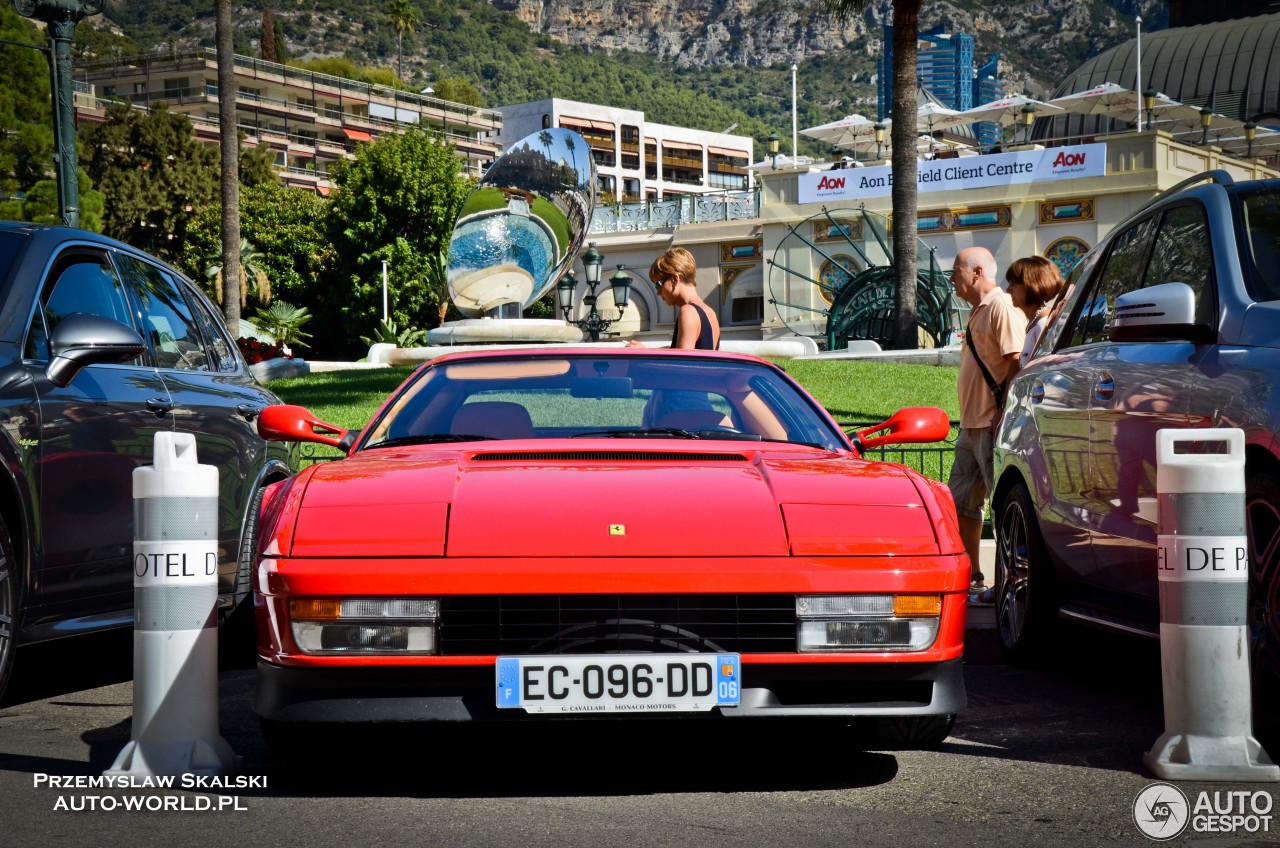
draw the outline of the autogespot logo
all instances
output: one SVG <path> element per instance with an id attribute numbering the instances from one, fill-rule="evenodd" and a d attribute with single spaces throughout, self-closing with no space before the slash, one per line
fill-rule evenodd
<path id="1" fill-rule="evenodd" d="M 1165 783 L 1156 783 L 1148 786 L 1139 793 L 1134 802 L 1133 816 L 1135 823 L 1144 835 L 1151 839 L 1159 841 L 1171 840 L 1181 835 L 1186 828 L 1189 820 L 1189 805 L 1187 797 L 1178 787 Z"/>

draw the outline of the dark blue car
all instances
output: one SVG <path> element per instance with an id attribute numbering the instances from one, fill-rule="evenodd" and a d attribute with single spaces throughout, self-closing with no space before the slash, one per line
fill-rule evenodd
<path id="1" fill-rule="evenodd" d="M 81 230 L 0 221 L 0 553 L 0 695 L 11 677 L 16 645 L 132 624 L 133 597 L 131 559 L 133 533 L 132 470 L 152 462 L 154 434 L 162 429 L 195 433 L 198 461 L 220 469 L 219 610 L 227 617 L 249 597 L 246 612 L 252 613 L 245 541 L 261 488 L 291 474 L 288 451 L 257 436 L 255 418 L 264 407 L 280 401 L 254 380 L 216 309 L 192 283 L 170 267 L 120 242 Z"/>

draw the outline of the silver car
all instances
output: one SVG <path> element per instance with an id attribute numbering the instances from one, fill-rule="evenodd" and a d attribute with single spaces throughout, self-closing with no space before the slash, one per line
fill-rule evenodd
<path id="1" fill-rule="evenodd" d="M 1039 342 L 1034 357 L 1012 383 L 995 450 L 996 607 L 999 635 L 1012 660 L 1031 660 L 1062 618 L 1158 639 L 1159 628 L 1156 559 L 1156 431 L 1173 427 L 1239 427 L 1246 433 L 1246 480 L 1251 572 L 1248 603 L 1257 731 L 1261 737 L 1280 714 L 1280 391 L 1280 180 L 1235 183 L 1219 170 L 1191 179 L 1164 193 L 1112 230 L 1070 273 L 1062 309 Z"/>

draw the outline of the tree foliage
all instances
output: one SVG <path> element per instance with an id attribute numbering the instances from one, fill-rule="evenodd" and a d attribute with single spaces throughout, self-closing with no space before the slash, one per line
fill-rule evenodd
<path id="1" fill-rule="evenodd" d="M 61 224 L 59 200 L 56 179 L 48 178 L 36 182 L 21 199 L 15 198 L 0 202 L 0 220 L 15 220 L 51 224 Z M 79 207 L 79 228 L 94 232 L 102 232 L 105 203 L 104 195 L 93 188 L 92 182 L 83 168 L 78 168 Z"/>
<path id="2" fill-rule="evenodd" d="M 328 230 L 341 262 L 341 280 L 334 292 L 342 321 L 334 340 L 354 353 L 361 333 L 373 332 L 381 315 L 381 261 L 388 261 L 389 289 L 395 293 L 390 316 L 400 326 L 423 326 L 431 323 L 431 309 L 438 304 L 439 292 L 430 286 L 431 258 L 446 250 L 456 216 L 471 189 L 471 181 L 462 176 L 463 164 L 450 144 L 445 144 L 436 132 L 415 127 L 401 135 L 384 136 L 375 143 L 358 147 L 355 159 L 338 163 L 331 172 L 334 184 Z"/>
<path id="3" fill-rule="evenodd" d="M 105 122 L 85 124 L 80 131 L 80 160 L 86 172 L 106 198 L 102 232 L 162 258 L 173 257 L 184 240 L 191 210 L 218 205 L 218 155 L 216 149 L 196 141 L 188 117 L 170 112 L 162 101 L 147 111 L 137 110 L 121 102 L 108 107 Z"/>
<path id="4" fill-rule="evenodd" d="M 30 189 L 53 172 L 54 143 L 49 69 L 46 59 L 37 50 L 0 43 L 0 66 L 3 82 L 0 86 L 0 197 Z M 11 3 L 0 4 L 0 39 L 36 46 L 45 46 L 45 40 L 32 21 L 18 15 Z"/>
<path id="5" fill-rule="evenodd" d="M 335 253 L 323 228 L 329 202 L 310 191 L 286 187 L 277 181 L 244 187 L 240 199 L 242 237 L 254 245 L 261 256 L 254 262 L 269 276 L 275 297 L 294 303 L 315 302 L 326 288 L 335 268 Z M 187 236 L 175 264 L 194 280 L 204 283 L 211 296 L 217 294 L 204 276 L 211 257 L 220 255 L 221 246 L 221 212 L 217 205 L 199 209 L 187 230 Z M 251 290 L 251 300 L 262 303 Z"/>
<path id="6" fill-rule="evenodd" d="M 262 59 L 269 62 L 279 62 L 277 47 L 275 22 L 270 7 L 263 7 L 261 19 L 260 42 L 260 54 Z"/>
<path id="7" fill-rule="evenodd" d="M 434 97 L 453 102 L 473 106 L 483 106 L 483 100 L 479 91 L 463 77 L 454 77 L 445 77 L 433 83 Z"/>

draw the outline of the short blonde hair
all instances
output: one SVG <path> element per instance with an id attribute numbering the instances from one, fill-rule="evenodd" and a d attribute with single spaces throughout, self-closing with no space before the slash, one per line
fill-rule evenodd
<path id="1" fill-rule="evenodd" d="M 658 284 L 675 275 L 680 275 L 683 281 L 696 286 L 696 280 L 697 266 L 692 254 L 684 248 L 677 247 L 669 249 L 659 256 L 650 266 L 649 275 L 651 282 Z"/>

